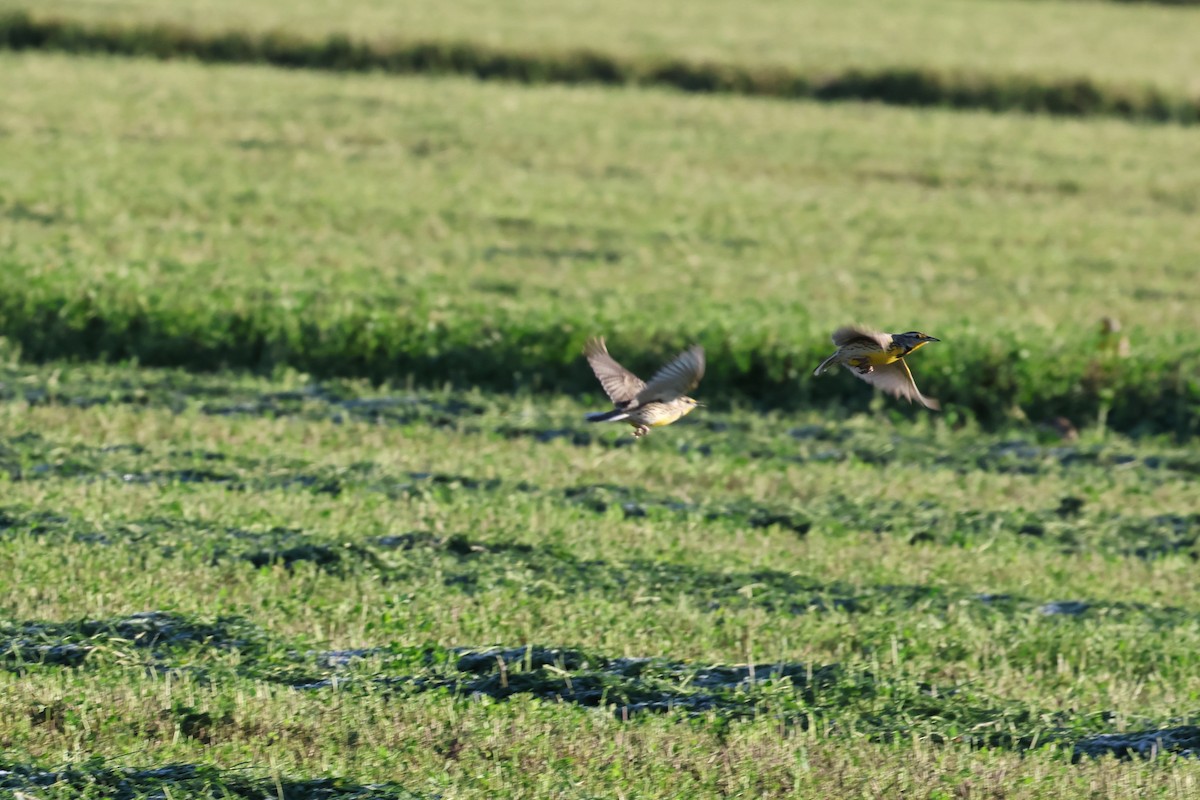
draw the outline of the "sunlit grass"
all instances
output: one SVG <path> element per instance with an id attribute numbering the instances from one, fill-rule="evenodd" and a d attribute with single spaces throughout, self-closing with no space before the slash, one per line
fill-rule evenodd
<path id="1" fill-rule="evenodd" d="M 621 56 L 661 56 L 839 72 L 847 68 L 926 67 L 997 74 L 1009 73 L 1089 78 L 1125 83 L 1149 83 L 1198 94 L 1200 66 L 1194 42 L 1200 35 L 1200 13 L 1196 9 L 1139 3 L 900 0 L 883 5 L 866 0 L 781 3 L 758 0 L 732 8 L 719 0 L 661 3 L 650 7 L 628 0 L 596 5 L 578 0 L 539 0 L 532 2 L 461 0 L 436 4 L 366 0 L 348 5 L 327 0 L 286 3 L 275 0 L 122 0 L 100 3 L 89 0 L 44 0 L 35 5 L 19 0 L 1 0 L 0 9 L 30 9 L 85 20 L 128 23 L 170 22 L 206 30 L 282 30 L 317 36 L 338 32 L 379 42 L 393 39 L 477 42 L 540 51 L 584 47 Z"/>
<path id="2" fill-rule="evenodd" d="M 847 377 L 812 380 L 809 367 L 827 352 L 829 329 L 856 318 L 896 330 L 921 327 L 946 341 L 913 361 L 922 388 L 993 424 L 1022 405 L 1035 422 L 1063 413 L 1086 425 L 1103 415 L 1120 430 L 1194 430 L 1193 344 L 1182 333 L 1195 325 L 1195 292 L 1183 274 L 1195 254 L 1190 225 L 1197 192 L 1175 165 L 1194 161 L 1195 138 L 1187 130 L 849 106 L 828 107 L 647 92 L 484 86 L 464 81 L 306 75 L 273 70 L 5 55 L 18 79 L 9 98 L 6 174 L 3 330 L 30 356 L 138 357 L 142 362 L 203 367 L 291 364 L 320 373 L 396 377 L 501 388 L 594 386 L 577 353 L 585 336 L 604 332 L 621 359 L 641 371 L 696 337 L 709 346 L 709 390 L 784 407 L 834 400 L 863 407 L 863 388 Z M 1097 350 L 1099 320 L 1108 314 L 1123 322 L 1132 358 L 1107 358 Z"/>
<path id="3" fill-rule="evenodd" d="M 391 777 L 418 794 L 432 781 L 465 797 L 496 789 L 481 765 L 561 765 L 531 784 L 511 783 L 507 797 L 582 781 L 599 788 L 632 781 L 650 796 L 681 796 L 663 772 L 689 763 L 714 735 L 730 749 L 726 767 L 696 768 L 687 791 L 711 794 L 722 780 L 750 781 L 771 797 L 801 786 L 880 780 L 882 767 L 860 764 L 844 775 L 827 759 L 854 756 L 904 764 L 934 758 L 962 764 L 942 777 L 966 780 L 994 762 L 1074 798 L 1074 781 L 1101 768 L 1069 764 L 1070 749 L 1094 734 L 1179 724 L 1200 691 L 1192 666 L 1200 638 L 1191 596 L 1193 558 L 1184 550 L 1134 554 L 1114 531 L 1143 520 L 1186 520 L 1193 464 L 1186 449 L 1113 437 L 1052 448 L 1016 429 L 999 436 L 914 423 L 707 411 L 630 447 L 612 447 L 628 433 L 585 425 L 580 404 L 560 399 L 546 410 L 556 423 L 601 437 L 584 443 L 500 435 L 520 418 L 526 399 L 401 393 L 350 384 L 307 385 L 301 376 L 261 379 L 61 366 L 36 372 L 12 367 L 5 381 L 23 392 L 0 406 L 0 439 L 7 485 L 0 550 L 6 593 L 0 619 L 31 631 L 96 619 L 92 635 L 22 634 L 9 642 L 4 741 L 18 754 L 88 753 L 135 765 L 181 760 L 232 769 L 267 760 L 289 777 L 332 773 L 364 784 Z M 659 658 L 692 676 L 715 664 L 751 664 L 838 676 L 807 694 L 770 680 L 722 695 L 718 709 L 623 723 L 602 710 L 527 698 L 607 681 L 615 704 L 673 691 L 681 714 L 706 695 L 677 672 L 635 677 L 611 659 Z M 527 678 L 463 675 L 500 694 L 509 678 L 527 687 L 503 703 L 421 687 L 440 676 L 436 653 L 493 646 L 579 649 L 596 663 L 563 671 L 536 667 Z M 102 632 L 150 609 L 164 613 L 165 634 L 207 624 L 215 632 L 158 646 Z M 600 740 L 642 742 L 628 776 L 587 769 L 610 758 Z M 971 756 L 954 741 L 1053 746 L 1017 763 L 998 753 Z M 88 648 L 77 666 L 36 666 L 38 642 Z M 450 408 L 458 415 L 367 420 L 364 409 Z M 812 526 L 751 525 L 756 508 L 801 514 Z M 365 659 L 342 668 L 321 666 L 319 653 L 365 648 Z M 585 494 L 578 490 L 617 483 L 647 494 Z M 569 757 L 542 749 L 570 727 Z M 759 436 L 794 446 L 753 456 Z M 343 688 L 287 689 L 337 677 Z M 990 528 L 962 527 L 978 514 L 995 515 Z M 796 748 L 811 754 L 804 771 L 793 770 Z M 486 731 L 506 730 L 503 752 Z M 1022 436 L 1023 455 L 1002 455 Z"/>

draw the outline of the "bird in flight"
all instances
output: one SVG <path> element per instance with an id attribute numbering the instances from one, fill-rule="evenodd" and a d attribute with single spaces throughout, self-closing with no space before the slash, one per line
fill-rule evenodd
<path id="1" fill-rule="evenodd" d="M 859 378 L 896 397 L 919 402 L 928 409 L 940 410 L 938 401 L 920 394 L 905 359 L 907 355 L 929 343 L 941 340 L 917 331 L 894 334 L 875 331 L 861 326 L 852 325 L 839 328 L 832 334 L 832 340 L 837 349 L 815 369 L 814 376 L 820 375 L 836 364 L 843 365 Z"/>
<path id="2" fill-rule="evenodd" d="M 686 395 L 697 387 L 705 372 L 705 355 L 702 346 L 694 345 L 658 370 L 647 384 L 616 361 L 608 352 L 603 338 L 591 338 L 585 346 L 584 353 L 592 369 L 614 406 L 612 411 L 588 414 L 585 418 L 591 422 L 605 422 L 626 421 L 633 426 L 633 437 L 639 438 L 647 434 L 651 428 L 669 425 L 689 413 L 701 403 Z"/>

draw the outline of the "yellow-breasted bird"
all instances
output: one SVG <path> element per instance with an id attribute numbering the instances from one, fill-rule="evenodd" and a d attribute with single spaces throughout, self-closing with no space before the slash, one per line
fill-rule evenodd
<path id="1" fill-rule="evenodd" d="M 893 334 L 876 331 L 859 326 L 852 325 L 838 328 L 831 337 L 838 349 L 817 367 L 813 374 L 818 376 L 835 364 L 843 365 L 859 378 L 896 397 L 918 401 L 928 408 L 938 410 L 941 406 L 935 399 L 926 397 L 919 392 L 904 357 L 926 344 L 940 340 L 917 331 Z"/>
<path id="2" fill-rule="evenodd" d="M 609 422 L 625 420 L 634 427 L 633 435 L 636 439 L 647 434 L 650 428 L 671 424 L 701 404 L 686 395 L 698 385 L 705 371 L 705 356 L 702 346 L 694 345 L 658 370 L 647 384 L 610 356 L 602 338 L 593 338 L 586 343 L 584 353 L 593 371 L 615 406 L 613 411 L 588 414 L 585 418 L 591 422 Z"/>

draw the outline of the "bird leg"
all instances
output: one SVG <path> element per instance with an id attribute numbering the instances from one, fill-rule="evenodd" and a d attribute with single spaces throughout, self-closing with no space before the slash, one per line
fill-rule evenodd
<path id="1" fill-rule="evenodd" d="M 860 375 L 864 375 L 872 373 L 874 369 L 872 365 L 868 363 L 855 367 Z"/>
<path id="2" fill-rule="evenodd" d="M 637 425 L 633 431 L 633 435 L 635 438 L 639 438 L 649 433 L 649 427 L 644 425 Z"/>

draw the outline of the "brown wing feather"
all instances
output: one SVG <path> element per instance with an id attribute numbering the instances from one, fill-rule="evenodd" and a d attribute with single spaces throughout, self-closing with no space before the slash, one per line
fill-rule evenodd
<path id="1" fill-rule="evenodd" d="M 592 338 L 586 343 L 584 353 L 593 371 L 607 394 L 616 406 L 625 404 L 636 397 L 646 384 L 631 372 L 619 364 L 608 352 L 603 338 Z"/>
<path id="2" fill-rule="evenodd" d="M 861 342 L 877 346 L 885 350 L 892 344 L 892 338 L 890 334 L 877 331 L 857 325 L 849 325 L 837 329 L 832 335 L 832 340 L 835 346 L 841 347 L 856 342 Z"/>
<path id="3" fill-rule="evenodd" d="M 639 405 L 653 400 L 670 401 L 686 394 L 697 387 L 705 372 L 705 350 L 699 345 L 694 345 L 657 371 L 636 398 Z"/>
<path id="4" fill-rule="evenodd" d="M 904 360 L 901 359 L 881 367 L 875 367 L 871 372 L 861 373 L 852 367 L 848 367 L 853 374 L 883 391 L 896 397 L 912 401 L 916 400 L 926 407 L 935 410 L 940 410 L 940 405 L 935 399 L 926 397 L 920 393 L 916 386 L 910 370 Z"/>

